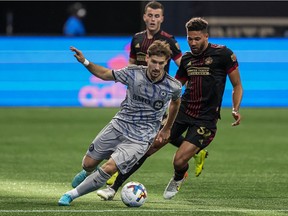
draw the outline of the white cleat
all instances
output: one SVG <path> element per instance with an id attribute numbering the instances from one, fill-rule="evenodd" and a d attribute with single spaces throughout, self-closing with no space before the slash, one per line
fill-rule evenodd
<path id="1" fill-rule="evenodd" d="M 114 197 L 116 193 L 114 189 L 110 187 L 108 187 L 105 189 L 99 190 L 96 192 L 99 197 L 106 201 L 109 200 L 113 200 Z"/>
<path id="2" fill-rule="evenodd" d="M 172 199 L 179 191 L 181 186 L 185 179 L 185 177 L 182 179 L 178 181 L 176 181 L 175 182 L 174 177 L 172 177 L 169 182 L 163 194 L 164 199 Z"/>

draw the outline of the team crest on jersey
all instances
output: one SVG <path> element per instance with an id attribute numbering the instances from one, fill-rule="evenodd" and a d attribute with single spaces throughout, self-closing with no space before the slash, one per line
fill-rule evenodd
<path id="1" fill-rule="evenodd" d="M 138 42 L 135 46 L 135 48 L 140 48 L 140 44 Z"/>
<path id="2" fill-rule="evenodd" d="M 158 110 L 162 109 L 163 105 L 164 107 L 164 102 L 159 100 L 155 101 L 153 105 L 154 109 Z"/>
<path id="3" fill-rule="evenodd" d="M 231 60 L 234 62 L 237 60 L 236 55 L 233 53 L 231 56 Z"/>
<path id="4" fill-rule="evenodd" d="M 209 57 L 205 59 L 205 64 L 208 65 L 212 64 L 213 60 L 211 57 Z"/>

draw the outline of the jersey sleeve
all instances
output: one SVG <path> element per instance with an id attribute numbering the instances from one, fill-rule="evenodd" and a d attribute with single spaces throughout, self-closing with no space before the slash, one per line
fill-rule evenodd
<path id="1" fill-rule="evenodd" d="M 144 71 L 148 68 L 147 67 L 135 65 L 130 65 L 126 67 L 121 69 L 115 70 L 113 70 L 113 75 L 115 79 L 115 82 L 119 82 L 127 86 L 132 85 L 135 81 L 136 74 L 142 72 L 140 71 Z"/>
<path id="2" fill-rule="evenodd" d="M 115 82 L 119 82 L 127 86 L 129 85 L 129 81 L 131 76 L 131 73 L 129 69 L 127 68 L 129 67 L 126 67 L 121 69 L 115 70 L 113 70 L 113 74 L 115 79 Z"/>
<path id="3" fill-rule="evenodd" d="M 182 86 L 180 82 L 176 80 L 177 84 L 176 82 L 176 87 L 174 93 L 172 97 L 172 100 L 175 101 L 181 97 L 182 90 Z"/>
<path id="4" fill-rule="evenodd" d="M 171 57 L 174 61 L 178 59 L 182 56 L 182 53 L 180 47 L 178 43 L 174 37 L 174 36 L 170 38 L 169 42 L 170 48 L 172 52 L 172 57 Z"/>
<path id="5" fill-rule="evenodd" d="M 186 70 L 184 66 L 185 62 L 186 62 L 185 59 L 189 58 L 187 57 L 187 53 L 182 57 L 180 65 L 176 73 L 176 74 L 175 78 L 181 82 L 181 83 L 185 83 L 188 79 L 188 75 Z"/>
<path id="6" fill-rule="evenodd" d="M 129 57 L 133 59 L 136 59 L 136 52 L 134 44 L 135 42 L 135 36 L 133 36 L 133 37 L 130 44 L 130 52 Z"/>
<path id="7" fill-rule="evenodd" d="M 236 56 L 233 52 L 233 51 L 228 48 L 226 48 L 223 55 L 223 61 L 225 66 L 225 70 L 227 74 L 228 74 L 235 70 L 238 66 L 238 61 Z"/>

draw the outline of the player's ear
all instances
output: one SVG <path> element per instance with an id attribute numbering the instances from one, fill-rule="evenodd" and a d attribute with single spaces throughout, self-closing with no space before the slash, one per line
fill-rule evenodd
<path id="1" fill-rule="evenodd" d="M 162 23 L 164 22 L 164 16 L 162 16 L 161 24 Z"/>

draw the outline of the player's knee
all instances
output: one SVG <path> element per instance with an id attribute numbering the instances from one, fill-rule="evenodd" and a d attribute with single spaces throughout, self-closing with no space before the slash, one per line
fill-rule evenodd
<path id="1" fill-rule="evenodd" d="M 84 164 L 83 162 L 82 166 L 83 170 L 85 170 L 87 172 L 93 172 L 96 168 L 96 166 L 92 166 L 91 164 Z"/>
<path id="2" fill-rule="evenodd" d="M 183 158 L 184 157 L 180 157 L 176 158 L 175 156 L 173 163 L 174 169 L 179 170 L 180 170 L 188 163 L 187 159 Z"/>
<path id="3" fill-rule="evenodd" d="M 82 166 L 85 171 L 90 172 L 94 171 L 99 163 L 100 162 L 86 155 L 83 159 L 82 162 Z"/>

